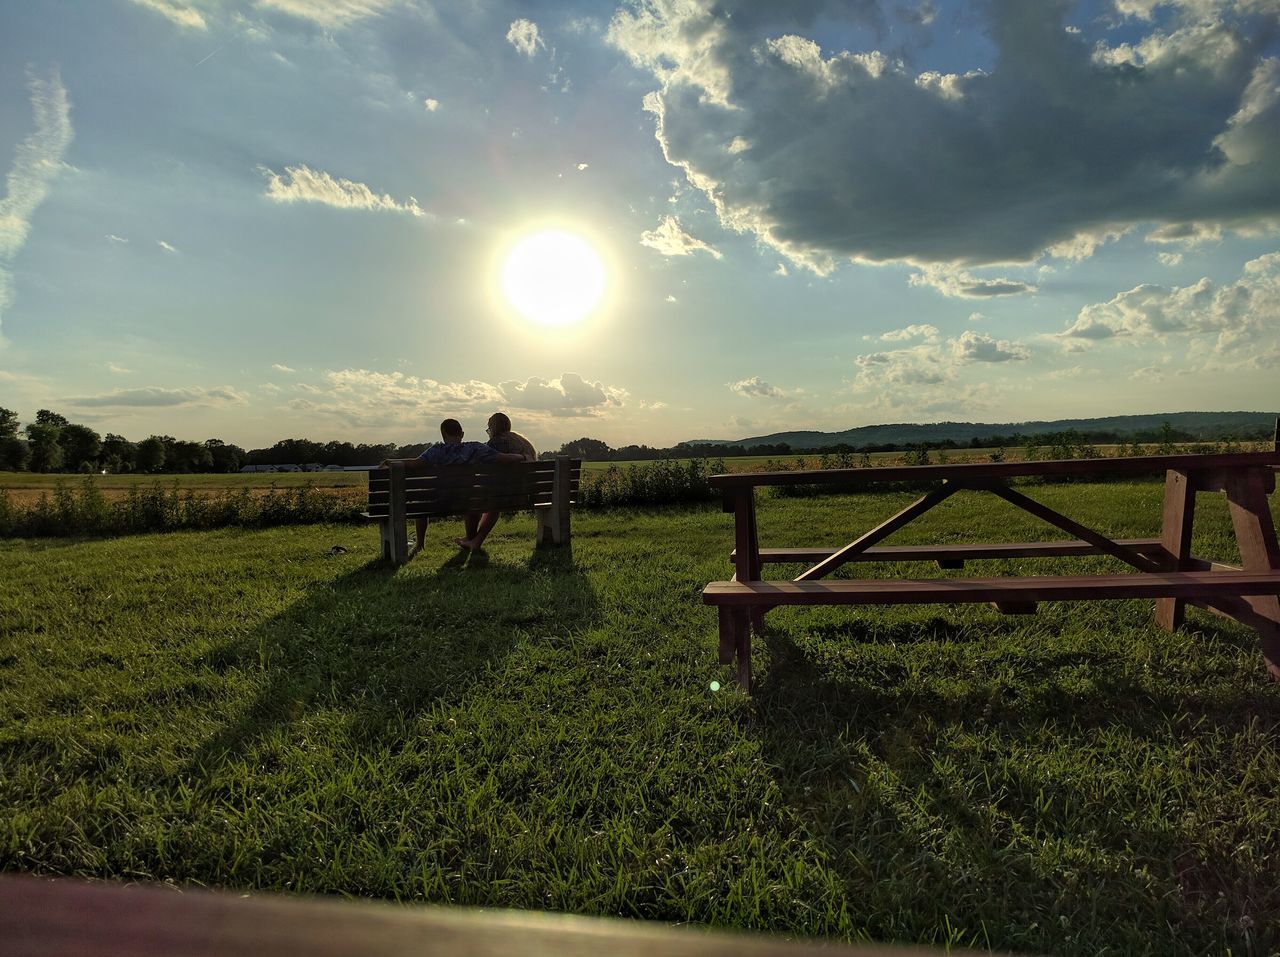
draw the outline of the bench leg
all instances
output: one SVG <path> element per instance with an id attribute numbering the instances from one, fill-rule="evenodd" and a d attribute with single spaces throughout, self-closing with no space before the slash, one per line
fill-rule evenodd
<path id="1" fill-rule="evenodd" d="M 379 528 L 382 560 L 390 562 L 392 559 L 394 546 L 390 522 L 385 520 L 379 523 Z"/>
<path id="2" fill-rule="evenodd" d="M 1267 497 L 1271 476 L 1261 470 L 1253 469 L 1246 472 L 1233 473 L 1227 479 L 1225 491 L 1240 552 L 1242 569 L 1252 571 L 1280 570 L 1280 551 Z M 1274 679 L 1280 680 L 1280 598 L 1274 596 L 1252 596 L 1242 599 L 1250 608 L 1267 669 Z"/>

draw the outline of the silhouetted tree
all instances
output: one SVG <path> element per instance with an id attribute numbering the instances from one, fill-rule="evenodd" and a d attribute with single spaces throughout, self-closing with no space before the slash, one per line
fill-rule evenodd
<path id="1" fill-rule="evenodd" d="M 46 409 L 41 409 L 37 411 L 35 424 L 40 425 L 48 425 L 60 428 L 68 424 L 68 420 L 64 416 Z"/>
<path id="2" fill-rule="evenodd" d="M 32 471 L 43 472 L 57 471 L 63 464 L 63 454 L 59 439 L 61 430 L 58 426 L 47 423 L 31 423 L 26 427 L 29 455 L 29 467 Z"/>
<path id="3" fill-rule="evenodd" d="M 64 465 L 70 469 L 84 471 L 83 466 L 87 463 L 91 469 L 96 469 L 101 449 L 101 438 L 97 432 L 87 426 L 72 423 L 61 426 L 59 442 L 62 448 Z"/>
<path id="4" fill-rule="evenodd" d="M 165 467 L 166 451 L 166 444 L 163 438 L 153 435 L 137 444 L 135 456 L 136 470 L 140 472 L 152 473 L 161 471 Z"/>
<path id="5" fill-rule="evenodd" d="M 111 473 L 129 472 L 134 470 L 136 449 L 134 444 L 121 436 L 109 433 L 103 438 L 100 455 L 103 466 Z"/>

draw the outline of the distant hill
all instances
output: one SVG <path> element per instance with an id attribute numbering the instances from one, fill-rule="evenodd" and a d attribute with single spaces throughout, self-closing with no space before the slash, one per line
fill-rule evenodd
<path id="1" fill-rule="evenodd" d="M 1262 431 L 1269 434 L 1280 412 L 1171 412 L 1149 414 L 995 424 L 990 423 L 946 422 L 923 424 L 906 423 L 862 426 L 838 432 L 793 431 L 729 440 L 690 440 L 689 444 L 716 444 L 745 446 L 787 444 L 793 448 L 816 449 L 842 444 L 854 446 L 953 442 L 965 444 L 976 438 L 981 441 L 995 436 L 1030 435 L 1074 430 L 1080 433 L 1113 433 L 1126 439 L 1142 433 L 1158 432 L 1166 421 L 1174 430 L 1207 440 L 1226 438 Z"/>

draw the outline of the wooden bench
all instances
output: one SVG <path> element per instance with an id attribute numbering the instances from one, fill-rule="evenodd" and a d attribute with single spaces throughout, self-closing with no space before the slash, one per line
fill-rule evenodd
<path id="1" fill-rule="evenodd" d="M 1104 459 L 713 475 L 711 483 L 723 492 L 725 510 L 735 515 L 734 579 L 710 583 L 703 592 L 704 603 L 718 607 L 720 661 L 736 664 L 739 683 L 751 688 L 751 633 L 761 630 L 766 613 L 776 606 L 948 603 L 990 603 L 1006 614 L 1032 614 L 1040 600 L 1156 599 L 1156 623 L 1170 631 L 1180 626 L 1189 603 L 1254 627 L 1258 633 L 1266 667 L 1280 680 L 1280 551 L 1267 497 L 1274 489 L 1280 454 L 1280 440 L 1276 451 L 1209 455 L 1146 456 Z M 753 491 L 760 486 L 810 485 L 857 489 L 885 482 L 940 483 L 922 497 L 844 547 L 759 548 Z M 1114 540 L 1063 515 L 1008 485 L 1017 477 L 1079 478 L 1161 472 L 1166 476 L 1160 537 Z M 881 540 L 961 490 L 990 492 L 1073 536 L 1069 541 L 947 545 L 876 546 Z M 962 568 L 968 560 L 1109 555 L 1135 568 L 1136 574 L 981 578 L 821 580 L 848 562 L 928 561 L 949 569 Z M 1192 556 L 1189 548 L 1197 493 L 1225 492 L 1241 557 L 1241 568 Z M 792 581 L 763 581 L 763 565 L 790 562 L 814 563 Z"/>
<path id="2" fill-rule="evenodd" d="M 461 516 L 473 512 L 533 509 L 537 520 L 536 544 L 568 544 L 571 534 L 570 507 L 577 498 L 582 460 L 558 459 L 524 463 L 458 466 L 434 466 L 407 476 L 403 463 L 395 462 L 388 467 L 369 471 L 368 506 L 364 518 L 379 522 L 383 558 L 397 565 L 408 560 L 407 520 Z"/>

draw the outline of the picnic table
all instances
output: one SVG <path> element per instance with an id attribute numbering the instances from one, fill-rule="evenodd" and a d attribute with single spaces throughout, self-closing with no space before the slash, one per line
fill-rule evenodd
<path id="1" fill-rule="evenodd" d="M 723 494 L 724 510 L 735 515 L 734 579 L 708 583 L 703 593 L 704 603 L 718 607 L 720 663 L 735 664 L 739 683 L 751 689 L 751 633 L 761 631 L 767 611 L 778 606 L 950 603 L 990 603 L 1003 613 L 1031 614 L 1040 600 L 1156 599 L 1156 624 L 1171 631 L 1181 626 L 1188 603 L 1250 626 L 1257 631 L 1267 669 L 1280 681 L 1280 551 L 1268 501 L 1280 463 L 1280 441 L 1276 451 L 1196 455 L 1161 455 L 1091 459 L 721 474 L 709 480 Z M 760 548 L 754 494 L 756 488 L 799 485 L 859 490 L 889 482 L 933 485 L 920 499 L 842 547 Z M 1009 483 L 1020 478 L 1081 479 L 1165 473 L 1160 536 L 1140 539 L 1114 539 L 1046 506 Z M 992 493 L 1072 536 L 1061 541 L 949 545 L 876 546 L 879 542 L 962 489 Z M 930 561 L 945 569 L 962 568 L 967 560 L 1109 555 L 1136 569 L 1133 573 L 1078 576 L 889 579 L 877 578 L 826 580 L 826 576 L 850 561 Z M 1199 492 L 1225 493 L 1241 558 L 1240 567 L 1191 555 L 1191 544 L 1196 498 Z M 813 563 L 793 580 L 763 580 L 762 569 L 767 563 Z"/>

